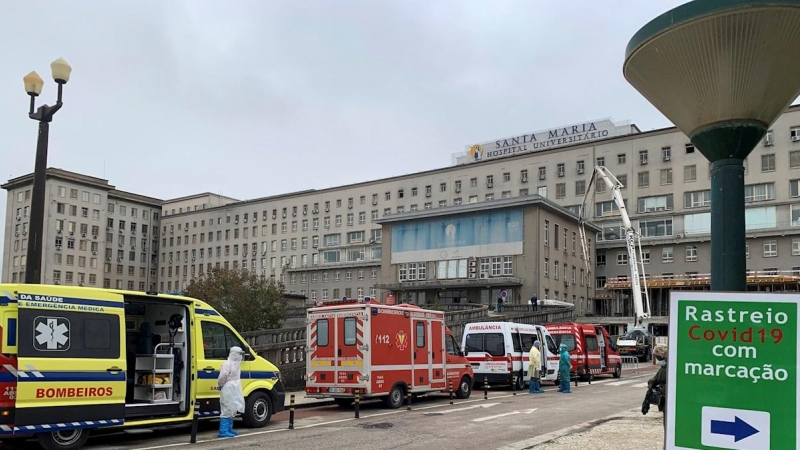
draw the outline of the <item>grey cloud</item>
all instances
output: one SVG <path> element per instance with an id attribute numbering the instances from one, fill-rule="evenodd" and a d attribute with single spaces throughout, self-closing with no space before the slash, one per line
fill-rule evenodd
<path id="1" fill-rule="evenodd" d="M 32 171 L 37 125 L 26 117 L 27 102 L 20 78 L 33 69 L 49 80 L 49 62 L 62 56 L 74 66 L 73 76 L 65 91 L 65 105 L 51 126 L 50 165 L 102 177 L 122 189 L 165 199 L 210 190 L 241 199 L 337 185 L 450 165 L 450 156 L 470 143 L 596 118 L 631 119 L 643 129 L 667 126 L 668 121 L 623 80 L 621 69 L 626 42 L 646 21 L 684 1 L 639 2 L 461 1 L 169 1 L 0 2 L 0 38 L 6 45 L 0 72 L 0 151 L 6 176 L 18 176 Z M 56 85 L 47 82 L 41 101 L 53 102 Z"/>

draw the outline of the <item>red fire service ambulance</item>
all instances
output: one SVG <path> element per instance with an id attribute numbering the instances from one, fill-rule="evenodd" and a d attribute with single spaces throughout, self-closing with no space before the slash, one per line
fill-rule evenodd
<path id="1" fill-rule="evenodd" d="M 573 375 L 583 378 L 598 375 L 612 375 L 616 378 L 621 377 L 622 367 L 622 361 L 620 355 L 611 348 L 611 338 L 606 329 L 601 326 L 581 323 L 553 323 L 544 325 L 555 340 L 557 347 L 565 343 L 570 354 Z"/>
<path id="2" fill-rule="evenodd" d="M 386 408 L 397 408 L 402 405 L 408 392 L 415 395 L 439 391 L 448 391 L 450 380 L 459 399 L 470 397 L 474 377 L 472 369 L 452 334 L 446 326 L 444 312 L 421 309 L 417 306 L 405 304 L 391 306 L 373 302 L 366 296 L 364 300 L 346 300 L 331 302 L 318 302 L 317 307 L 309 308 L 307 318 L 307 347 L 309 355 L 306 365 L 306 395 L 315 398 L 333 398 L 338 405 L 345 407 L 352 404 L 356 388 L 361 398 L 382 398 Z"/>

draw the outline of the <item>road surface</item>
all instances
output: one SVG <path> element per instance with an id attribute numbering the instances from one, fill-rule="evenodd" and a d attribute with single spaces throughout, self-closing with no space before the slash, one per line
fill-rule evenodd
<path id="1" fill-rule="evenodd" d="M 122 433 L 91 438 L 85 448 L 94 449 L 144 450 L 194 448 L 206 450 L 235 448 L 264 449 L 284 448 L 316 450 L 327 448 L 370 449 L 490 449 L 511 445 L 520 445 L 522 441 L 618 413 L 640 407 L 646 390 L 646 382 L 654 373 L 644 370 L 639 374 L 623 375 L 622 379 L 598 378 L 590 385 L 582 382 L 577 388 L 573 383 L 571 395 L 558 393 L 552 383 L 546 383 L 544 394 L 530 395 L 525 391 L 514 395 L 510 389 L 489 390 L 489 400 L 484 400 L 482 390 L 475 390 L 468 400 L 455 400 L 451 406 L 447 395 L 437 395 L 413 400 L 411 412 L 404 406 L 396 410 L 383 409 L 379 402 L 365 402 L 360 406 L 360 419 L 355 419 L 353 409 L 326 406 L 296 410 L 295 430 L 288 430 L 289 411 L 278 413 L 265 428 L 255 430 L 243 428 L 238 422 L 236 428 L 242 435 L 231 439 L 216 439 L 217 422 L 202 424 L 197 444 L 189 445 L 189 432 L 187 428 L 138 434 Z M 39 447 L 34 442 L 16 445 L 9 448 L 32 449 Z M 660 415 L 654 407 L 649 414 Z"/>

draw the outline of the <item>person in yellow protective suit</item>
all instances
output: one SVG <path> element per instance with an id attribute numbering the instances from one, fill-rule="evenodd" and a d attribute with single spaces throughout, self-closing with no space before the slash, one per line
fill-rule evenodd
<path id="1" fill-rule="evenodd" d="M 536 340 L 532 346 L 529 355 L 529 377 L 530 375 L 529 384 L 529 393 L 533 394 L 540 393 L 544 393 L 540 386 L 541 353 L 539 349 L 541 345 L 540 341 Z"/>
<path id="2" fill-rule="evenodd" d="M 233 419 L 236 414 L 244 412 L 245 406 L 241 382 L 241 371 L 240 366 L 243 359 L 244 352 L 239 346 L 235 346 L 230 349 L 229 357 L 221 366 L 217 384 L 220 392 L 220 405 L 221 409 L 220 420 L 220 427 L 218 437 L 233 437 L 239 434 L 233 430 Z"/>

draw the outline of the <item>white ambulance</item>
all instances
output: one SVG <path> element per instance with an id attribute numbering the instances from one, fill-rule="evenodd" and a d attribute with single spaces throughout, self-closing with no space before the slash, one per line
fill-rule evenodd
<path id="1" fill-rule="evenodd" d="M 462 347 L 472 366 L 476 386 L 482 385 L 485 379 L 491 385 L 511 385 L 515 374 L 517 389 L 522 389 L 529 378 L 529 353 L 534 341 L 538 339 L 541 343 L 542 365 L 538 370 L 544 370 L 542 381 L 556 381 L 558 374 L 559 355 L 557 346 L 545 326 L 505 322 L 479 322 L 466 324 L 462 339 Z"/>

